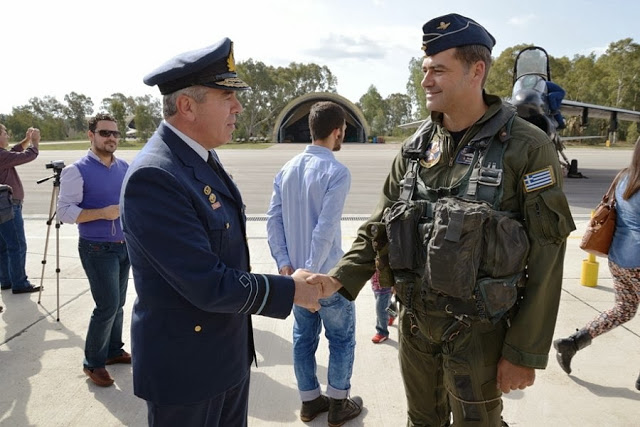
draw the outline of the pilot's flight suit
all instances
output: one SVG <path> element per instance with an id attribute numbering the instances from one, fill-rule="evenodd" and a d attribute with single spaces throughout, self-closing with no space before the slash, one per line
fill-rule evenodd
<path id="1" fill-rule="evenodd" d="M 487 321 L 473 321 L 448 343 L 440 339 L 456 320 L 442 309 L 433 309 L 437 296 L 428 294 L 417 277 L 411 295 L 407 295 L 408 289 L 396 281 L 398 296 L 405 307 L 401 312 L 399 357 L 407 398 L 409 425 L 447 426 L 451 410 L 457 425 L 499 426 L 502 404 L 496 384 L 497 361 L 502 357 L 517 365 L 541 369 L 546 367 L 560 298 L 566 238 L 575 227 L 562 187 L 562 175 L 554 145 L 542 131 L 517 116 L 511 125 L 503 160 L 503 190 L 500 209 L 517 213 L 524 222 L 530 242 L 526 285 L 516 310 L 495 324 Z M 375 270 L 375 252 L 367 232 L 368 224 L 381 221 L 385 209 L 390 207 L 399 199 L 402 181 L 408 166 L 408 160 L 398 153 L 383 189 L 382 196 L 375 211 L 367 222 L 361 226 L 351 249 L 330 273 L 343 284 L 342 294 L 354 299 Z M 484 98 L 489 107 L 484 116 L 472 126 L 456 147 L 448 131 L 442 127 L 442 114 L 434 114 L 432 118 L 436 126 L 432 140 L 440 140 L 440 153 L 434 146 L 431 155 L 433 165 L 419 168 L 419 176 L 429 188 L 450 187 L 466 173 L 469 167 L 463 160 L 465 147 L 482 128 L 493 120 L 506 108 L 498 97 L 485 94 Z M 527 180 L 540 171 L 551 180 L 544 184 L 532 184 Z M 406 306 L 409 298 L 413 311 L 411 318 L 407 315 Z"/>

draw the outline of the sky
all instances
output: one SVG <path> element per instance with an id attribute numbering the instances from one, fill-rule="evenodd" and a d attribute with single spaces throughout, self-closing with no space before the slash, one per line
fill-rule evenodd
<path id="1" fill-rule="evenodd" d="M 532 0 L 528 1 L 496 0 L 431 1 L 427 0 L 164 0 L 111 0 L 103 2 L 80 0 L 5 0 L 2 5 L 0 26 L 2 59 L 0 75 L 0 113 L 10 114 L 13 107 L 24 105 L 33 97 L 55 96 L 62 103 L 65 95 L 73 91 L 91 97 L 97 112 L 103 98 L 117 92 L 130 96 L 159 95 L 157 88 L 144 85 L 142 78 L 170 58 L 182 52 L 212 45 L 225 36 L 233 40 L 236 63 L 250 59 L 274 66 L 286 66 L 292 62 L 326 65 L 338 79 L 337 93 L 355 103 L 373 84 L 384 98 L 393 93 L 406 93 L 409 60 L 421 57 L 422 25 L 432 18 L 449 13 L 457 13 L 472 18 L 484 26 L 498 40 L 492 54 L 496 58 L 503 50 L 516 44 L 529 43 L 541 46 L 554 57 L 603 53 L 610 43 L 629 37 L 640 44 L 640 3 L 634 0 Z"/>

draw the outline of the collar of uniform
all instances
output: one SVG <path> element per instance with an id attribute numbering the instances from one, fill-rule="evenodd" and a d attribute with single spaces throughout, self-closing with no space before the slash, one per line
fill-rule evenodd
<path id="1" fill-rule="evenodd" d="M 208 156 L 209 152 L 201 145 L 196 141 L 189 137 L 172 125 L 166 121 L 162 122 L 180 138 L 192 149 L 206 162 L 208 160 Z"/>

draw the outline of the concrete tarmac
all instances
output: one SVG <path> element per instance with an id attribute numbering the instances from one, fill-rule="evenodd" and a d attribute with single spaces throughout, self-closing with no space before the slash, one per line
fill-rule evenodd
<path id="1" fill-rule="evenodd" d="M 88 283 L 77 253 L 77 230 L 75 225 L 47 226 L 47 220 L 53 185 L 51 180 L 39 185 L 34 180 L 48 176 L 51 171 L 43 166 L 51 160 L 63 159 L 67 165 L 83 155 L 83 151 L 43 151 L 36 161 L 18 168 L 26 189 L 25 224 L 28 244 L 27 271 L 32 283 L 45 285 L 39 305 L 38 294 L 15 295 L 3 290 L 0 298 L 4 311 L 0 316 L 0 426 L 146 426 L 146 404 L 133 395 L 130 365 L 115 365 L 108 368 L 115 380 L 115 386 L 104 388 L 96 387 L 82 372 L 84 340 L 93 305 Z M 634 387 L 640 366 L 640 320 L 636 318 L 598 338 L 574 358 L 572 375 L 566 375 L 558 365 L 552 348 L 547 369 L 537 371 L 536 385 L 504 395 L 504 417 L 510 426 L 637 426 L 640 394 Z M 630 151 L 575 149 L 568 155 L 579 159 L 582 172 L 591 179 L 564 181 L 577 229 L 568 239 L 561 304 L 555 337 L 567 336 L 613 304 L 613 285 L 605 260 L 599 257 L 598 287 L 591 288 L 580 285 L 584 254 L 578 246 L 591 210 L 598 202 L 616 171 L 629 163 Z M 352 395 L 360 395 L 364 401 L 364 412 L 347 426 L 401 426 L 406 424 L 406 404 L 397 361 L 397 327 L 392 325 L 389 341 L 376 345 L 370 341 L 375 331 L 375 299 L 368 283 L 356 301 L 357 313 L 357 348 L 352 383 Z M 300 406 L 291 358 L 292 315 L 282 321 L 254 315 L 258 367 L 252 367 L 249 413 L 249 426 L 305 425 L 299 419 Z M 253 269 L 257 272 L 277 273 L 268 249 L 264 216 L 270 195 L 273 176 L 282 164 L 303 149 L 303 145 L 280 145 L 266 150 L 219 150 L 222 161 L 235 178 L 245 198 L 249 213 L 248 232 Z M 349 145 L 336 156 L 352 170 L 353 183 L 342 223 L 343 247 L 347 250 L 355 236 L 357 228 L 375 206 L 379 191 L 398 146 L 388 145 Z M 329 348 L 323 336 L 317 354 L 319 380 L 325 388 Z M 125 311 L 124 343 L 130 351 L 129 324 L 135 290 L 131 279 Z M 307 426 L 327 425 L 324 413 Z M 129 160 L 136 154 L 121 149 L 117 154 Z"/>

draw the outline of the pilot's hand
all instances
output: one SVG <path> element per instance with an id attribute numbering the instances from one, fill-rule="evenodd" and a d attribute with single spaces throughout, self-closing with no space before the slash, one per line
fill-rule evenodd
<path id="1" fill-rule="evenodd" d="M 297 269 L 291 276 L 294 280 L 295 285 L 294 304 L 307 309 L 312 312 L 316 312 L 320 309 L 320 305 L 318 301 L 320 297 L 320 290 L 319 286 L 307 283 L 306 278 L 313 274 L 307 270 Z"/>
<path id="2" fill-rule="evenodd" d="M 102 208 L 102 214 L 104 219 L 109 220 L 114 220 L 120 217 L 119 209 L 119 205 L 115 204 L 117 205 L 112 205 Z"/>
<path id="3" fill-rule="evenodd" d="M 321 286 L 321 297 L 326 298 L 332 295 L 339 290 L 342 286 L 340 281 L 328 275 L 324 274 L 313 274 L 307 278 L 307 283 Z"/>
<path id="4" fill-rule="evenodd" d="M 510 362 L 504 358 L 500 358 L 497 367 L 497 387 L 504 393 L 509 393 L 510 391 L 518 389 L 522 390 L 529 386 L 533 385 L 535 380 L 535 369 L 533 368 L 516 365 Z"/>
<path id="5" fill-rule="evenodd" d="M 279 271 L 279 274 L 282 275 L 290 276 L 292 275 L 294 271 L 292 267 L 287 265 L 287 266 L 282 267 Z"/>

